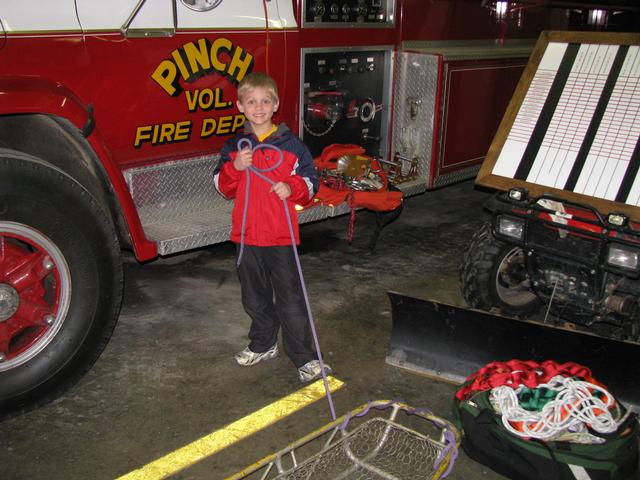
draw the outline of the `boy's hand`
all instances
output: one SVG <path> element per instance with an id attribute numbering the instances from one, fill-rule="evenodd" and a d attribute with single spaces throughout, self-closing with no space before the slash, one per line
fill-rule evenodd
<path id="1" fill-rule="evenodd" d="M 283 182 L 277 182 L 271 187 L 270 191 L 276 193 L 281 200 L 284 200 L 290 196 L 292 192 L 290 187 L 287 183 Z"/>
<path id="2" fill-rule="evenodd" d="M 252 163 L 252 150 L 248 147 L 238 151 L 236 156 L 233 162 L 235 169 L 239 171 L 243 171 L 247 169 Z"/>

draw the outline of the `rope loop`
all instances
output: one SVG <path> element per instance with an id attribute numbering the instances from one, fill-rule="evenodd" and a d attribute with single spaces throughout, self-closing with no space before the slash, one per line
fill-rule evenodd
<path id="1" fill-rule="evenodd" d="M 282 200 L 289 231 L 294 256 L 298 272 L 306 308 L 309 323 L 321 371 L 332 419 L 336 420 L 335 410 L 322 356 L 305 283 L 296 244 L 292 221 L 286 199 Z M 245 148 L 251 148 L 252 154 L 261 149 L 268 149 L 275 150 L 279 155 L 278 161 L 273 165 L 263 170 L 251 165 L 246 170 L 245 200 L 242 218 L 240 248 L 236 265 L 240 266 L 244 248 L 244 239 L 246 224 L 246 220 L 249 202 L 249 195 L 251 174 L 255 174 L 260 178 L 272 185 L 276 183 L 264 174 L 277 168 L 284 161 L 284 155 L 282 150 L 276 145 L 261 143 L 253 147 L 249 138 L 241 138 L 237 143 L 238 150 Z"/>
<path id="2" fill-rule="evenodd" d="M 588 428 L 603 434 L 615 432 L 621 422 L 615 420 L 611 411 L 616 404 L 615 398 L 604 388 L 596 384 L 567 377 L 555 376 L 548 383 L 538 385 L 537 389 L 547 389 L 556 393 L 555 398 L 545 403 L 540 411 L 525 410 L 519 401 L 518 395 L 523 387 L 517 389 L 504 385 L 492 389 L 490 398 L 502 416 L 502 423 L 507 430 L 521 437 L 549 440 L 566 431 L 583 431 Z"/>

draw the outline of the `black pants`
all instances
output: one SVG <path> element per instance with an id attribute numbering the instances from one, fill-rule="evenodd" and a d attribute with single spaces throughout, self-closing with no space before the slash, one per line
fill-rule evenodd
<path id="1" fill-rule="evenodd" d="M 311 339 L 309 321 L 303 292 L 292 246 L 277 246 L 261 247 L 245 245 L 240 265 L 237 270 L 241 286 L 243 307 L 252 320 L 248 336 L 250 340 L 249 348 L 256 353 L 265 352 L 277 342 L 278 332 L 282 325 L 283 349 L 297 368 L 314 359 L 315 354 L 311 347 Z"/>

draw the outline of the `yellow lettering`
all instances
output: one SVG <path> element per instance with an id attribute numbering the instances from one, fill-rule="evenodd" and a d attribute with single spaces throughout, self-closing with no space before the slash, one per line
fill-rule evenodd
<path id="1" fill-rule="evenodd" d="M 152 126 L 147 125 L 136 128 L 136 134 L 134 143 L 134 147 L 139 148 L 142 142 L 147 141 L 151 139 L 151 134 Z"/>
<path id="2" fill-rule="evenodd" d="M 223 89 L 219 88 L 214 89 L 207 88 L 202 90 L 186 91 L 187 105 L 189 112 L 194 112 L 198 108 L 204 111 L 215 109 L 227 109 L 233 104 L 230 102 L 223 101 Z"/>
<path id="3" fill-rule="evenodd" d="M 173 123 L 166 123 L 142 126 L 137 128 L 134 144 L 136 148 L 140 147 L 144 142 L 148 142 L 152 145 L 156 145 L 189 140 L 192 128 L 192 122 L 189 120 Z"/>
<path id="4" fill-rule="evenodd" d="M 253 56 L 243 48 L 236 46 L 227 38 L 217 38 L 211 43 L 207 38 L 202 38 L 194 42 L 189 42 L 172 51 L 169 59 L 163 60 L 156 68 L 151 76 L 170 96 L 177 96 L 184 90 L 180 84 L 180 77 L 186 82 L 192 82 L 203 75 L 215 72 L 227 76 L 234 83 L 240 82 L 253 66 Z M 221 90 L 216 89 L 215 96 L 208 107 L 200 108 L 225 108 L 231 106 L 224 103 L 221 97 Z M 197 109 L 198 95 L 193 94 L 188 97 L 188 106 L 190 111 Z M 209 102 L 208 96 L 206 102 Z"/>
<path id="5" fill-rule="evenodd" d="M 234 133 L 243 125 L 244 125 L 246 118 L 242 115 L 237 115 L 234 117 L 234 121 L 231 129 L 233 134 Z"/>
<path id="6" fill-rule="evenodd" d="M 227 73 L 232 76 L 236 78 L 238 82 L 242 80 L 251 66 L 253 60 L 253 56 L 240 47 L 237 47 L 233 53 L 233 56 L 231 62 L 228 67 Z M 235 70 L 239 70 L 237 74 L 235 74 Z M 241 57 L 244 53 L 244 58 Z"/>
<path id="7" fill-rule="evenodd" d="M 204 89 L 200 94 L 199 105 L 201 109 L 206 110 L 210 109 L 212 107 L 214 99 L 213 91 L 210 89 Z"/>
<path id="8" fill-rule="evenodd" d="M 154 71 L 151 76 L 170 96 L 176 96 L 182 91 L 178 81 L 176 65 L 169 60 L 163 60 Z"/>
<path id="9" fill-rule="evenodd" d="M 193 76 L 198 76 L 197 74 L 202 71 L 207 72 L 211 67 L 211 63 L 209 58 L 208 45 L 207 40 L 203 38 L 198 41 L 198 47 L 197 49 L 193 42 L 184 45 L 184 52 L 189 63 L 189 65 L 192 75 L 187 81 L 191 80 Z"/>
<path id="10" fill-rule="evenodd" d="M 219 60 L 219 50 L 225 50 L 230 53 L 233 45 L 231 41 L 225 38 L 217 38 L 213 43 L 211 47 L 210 54 L 211 64 L 215 70 L 221 72 L 225 72 L 226 68 L 226 64 Z"/>
<path id="11" fill-rule="evenodd" d="M 191 121 L 184 121 L 176 123 L 175 134 L 173 141 L 181 141 L 188 140 L 191 130 Z"/>
<path id="12" fill-rule="evenodd" d="M 205 138 L 209 137 L 215 133 L 216 126 L 217 124 L 215 119 L 211 118 L 206 118 L 203 122 L 200 135 L 201 138 Z"/>
<path id="13" fill-rule="evenodd" d="M 172 136 L 175 131 L 175 125 L 171 123 L 167 123 L 169 124 L 162 124 L 161 127 L 160 135 L 158 141 L 160 143 L 170 142 Z"/>
<path id="14" fill-rule="evenodd" d="M 223 116 L 225 117 L 220 117 L 218 120 L 218 127 L 216 131 L 217 136 L 218 135 L 222 135 L 231 133 L 231 126 L 233 117 L 231 116 Z"/>
<path id="15" fill-rule="evenodd" d="M 172 51 L 171 55 L 173 58 L 175 63 L 178 68 L 183 79 L 187 80 L 189 77 L 189 72 L 185 64 L 181 54 L 181 49 L 177 49 Z"/>
<path id="16" fill-rule="evenodd" d="M 214 108 L 219 109 L 226 108 L 230 106 L 222 99 L 222 94 L 223 92 L 221 88 L 217 88 L 215 91 L 215 104 Z"/>
<path id="17" fill-rule="evenodd" d="M 188 108 L 189 112 L 194 112 L 196 109 L 198 101 L 199 94 L 199 90 L 195 90 L 194 92 L 188 91 L 186 91 L 187 103 Z"/>
<path id="18" fill-rule="evenodd" d="M 241 113 L 240 115 L 228 116 L 224 116 L 217 119 L 213 118 L 205 118 L 203 121 L 200 133 L 200 138 L 207 138 L 213 135 L 225 135 L 236 132 L 245 122 L 245 117 Z"/>

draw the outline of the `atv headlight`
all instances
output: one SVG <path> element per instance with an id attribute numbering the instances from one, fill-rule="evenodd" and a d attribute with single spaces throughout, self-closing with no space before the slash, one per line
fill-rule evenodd
<path id="1" fill-rule="evenodd" d="M 526 189 L 519 187 L 512 187 L 508 192 L 508 196 L 511 200 L 518 201 L 525 201 L 528 197 L 528 192 Z"/>
<path id="2" fill-rule="evenodd" d="M 502 235 L 517 239 L 522 240 L 523 236 L 524 224 L 524 220 L 517 218 L 504 215 L 498 216 L 498 232 Z"/>
<path id="3" fill-rule="evenodd" d="M 628 222 L 628 218 L 625 214 L 619 213 L 610 213 L 607 218 L 608 223 L 609 223 L 616 226 L 625 226 Z"/>
<path id="4" fill-rule="evenodd" d="M 640 271 L 640 250 L 625 246 L 616 244 L 610 244 L 608 248 L 606 261 L 610 265 L 630 270 L 636 272 Z"/>

